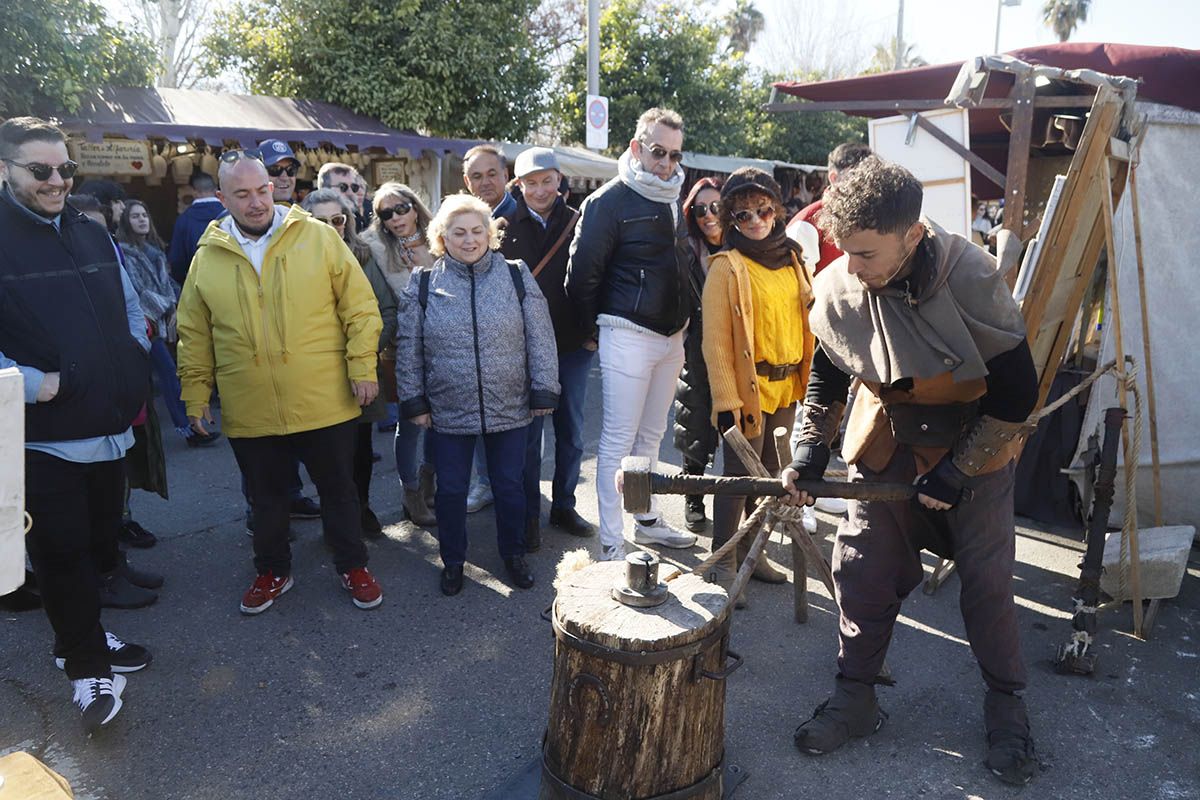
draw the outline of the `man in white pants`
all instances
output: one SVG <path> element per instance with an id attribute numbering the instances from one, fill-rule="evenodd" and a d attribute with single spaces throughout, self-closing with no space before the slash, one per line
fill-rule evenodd
<path id="1" fill-rule="evenodd" d="M 565 290 L 582 320 L 596 321 L 603 386 L 603 417 L 597 467 L 600 534 L 604 560 L 624 559 L 623 511 L 614 480 L 622 459 L 629 455 L 645 456 L 655 463 L 684 357 L 683 339 L 690 312 L 688 294 L 689 262 L 695 256 L 688 244 L 686 224 L 681 212 L 683 121 L 674 111 L 653 107 L 639 118 L 634 138 L 620 158 L 618 175 L 585 200 L 581 207 L 581 218 L 571 248 Z M 635 517 L 634 542 L 677 548 L 693 547 L 697 536 L 671 528 L 653 505 L 651 513 Z"/>

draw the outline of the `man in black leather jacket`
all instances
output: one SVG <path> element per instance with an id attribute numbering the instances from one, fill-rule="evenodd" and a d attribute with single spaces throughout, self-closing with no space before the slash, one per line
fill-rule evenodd
<path id="1" fill-rule="evenodd" d="M 631 454 L 656 459 L 677 379 L 684 360 L 683 340 L 690 313 L 688 278 L 690 261 L 695 257 L 688 243 L 686 226 L 681 209 L 683 122 L 676 112 L 654 107 L 640 116 L 634 138 L 619 160 L 619 175 L 583 202 L 581 219 L 571 249 L 566 281 L 567 294 L 582 324 L 596 327 L 603 382 L 603 418 L 597 465 L 597 484 L 601 542 L 605 560 L 624 559 L 623 515 L 614 480 L 622 458 Z M 634 542 L 678 548 L 692 547 L 696 536 L 670 528 L 655 508 L 635 519 Z"/>

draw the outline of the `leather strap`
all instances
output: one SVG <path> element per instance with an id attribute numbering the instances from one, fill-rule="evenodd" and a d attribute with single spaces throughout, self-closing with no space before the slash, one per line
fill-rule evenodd
<path id="1" fill-rule="evenodd" d="M 576 223 L 580 216 L 579 211 L 572 211 L 571 216 L 560 235 L 548 252 L 542 258 L 531 273 L 535 279 L 562 246 L 573 231 Z"/>
<path id="2" fill-rule="evenodd" d="M 783 380 L 792 374 L 800 371 L 803 362 L 789 364 L 777 365 L 764 361 L 760 361 L 755 364 L 756 375 L 767 377 L 769 381 L 774 381 Z"/>

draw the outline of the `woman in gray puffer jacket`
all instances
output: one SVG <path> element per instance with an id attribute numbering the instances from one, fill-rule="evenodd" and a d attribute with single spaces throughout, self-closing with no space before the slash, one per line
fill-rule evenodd
<path id="1" fill-rule="evenodd" d="M 466 553 L 466 502 L 472 458 L 478 437 L 483 437 L 494 495 L 499 549 L 509 576 L 519 588 L 529 588 L 535 580 L 524 559 L 525 496 L 522 482 L 526 429 L 533 416 L 551 413 L 558 403 L 557 351 L 547 303 L 524 262 L 508 262 L 498 253 L 500 233 L 487 205 L 467 194 L 447 197 L 427 230 L 431 252 L 439 258 L 431 268 L 415 270 L 398 303 L 397 382 L 401 417 L 432 430 L 432 454 L 437 476 L 436 509 L 442 566 L 441 590 L 449 596 L 461 591 Z"/>

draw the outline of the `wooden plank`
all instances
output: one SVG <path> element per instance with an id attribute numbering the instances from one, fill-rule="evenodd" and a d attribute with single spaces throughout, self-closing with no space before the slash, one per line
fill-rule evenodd
<path id="1" fill-rule="evenodd" d="M 1118 253 L 1115 246 L 1114 223 L 1114 204 L 1111 191 L 1103 191 L 1102 196 L 1104 203 L 1103 216 L 1107 256 L 1109 287 L 1117 364 L 1125 368 L 1122 320 L 1117 267 Z M 1140 565 L 1137 521 L 1135 516 L 1131 527 L 1123 524 L 1129 547 L 1129 589 L 1132 601 L 1134 636 L 1143 637 L 1143 601 L 1140 583 Z M 1122 426 L 1122 438 L 1127 507 L 1131 503 L 1136 504 L 1136 455 L 1132 450 L 1130 436 L 1130 423 L 1127 414 Z M 1118 394 L 1120 407 L 1128 411 L 1128 390 L 1125 383 L 1121 381 Z M 1112 177 L 1108 158 L 1103 161 L 1103 173 L 1105 185 L 1112 187 Z M 1134 497 L 1128 496 L 1131 487 Z"/>
<path id="2" fill-rule="evenodd" d="M 759 109 L 772 113 L 841 111 L 846 112 L 882 112 L 891 111 L 897 114 L 919 111 L 952 108 L 956 106 L 946 104 L 944 100 L 924 99 L 893 100 L 889 99 L 874 100 L 792 101 L 765 103 Z M 1093 95 L 1048 95 L 1034 98 L 1034 108 L 1075 108 L 1086 109 L 1093 105 Z M 1013 106 L 1010 98 L 986 98 L 980 102 L 970 105 L 968 109 L 1007 109 Z"/>
<path id="3" fill-rule="evenodd" d="M 1013 106 L 1007 165 L 1005 172 L 1004 195 L 1005 201 L 1003 227 L 1019 238 L 1025 226 L 1024 216 L 1026 183 L 1031 142 L 1034 108 L 1033 101 L 1037 91 L 1032 74 L 1018 76 L 1010 95 Z M 1015 283 L 1015 272 L 1011 277 Z"/>
<path id="4" fill-rule="evenodd" d="M 1139 289 L 1145 378 L 1147 392 L 1149 425 L 1151 445 L 1155 527 L 1163 527 L 1161 473 L 1156 412 L 1156 401 L 1148 311 L 1148 304 L 1136 176 L 1137 168 L 1135 163 L 1130 169 L 1129 183 Z M 1152 624 L 1148 620 L 1145 624 L 1147 631 Z"/>
<path id="5" fill-rule="evenodd" d="M 916 120 L 916 124 L 931 135 L 938 141 L 963 158 L 985 177 L 1002 190 L 1005 188 L 1005 176 L 976 154 L 972 152 L 933 123 L 919 114 L 914 114 L 911 118 Z"/>

